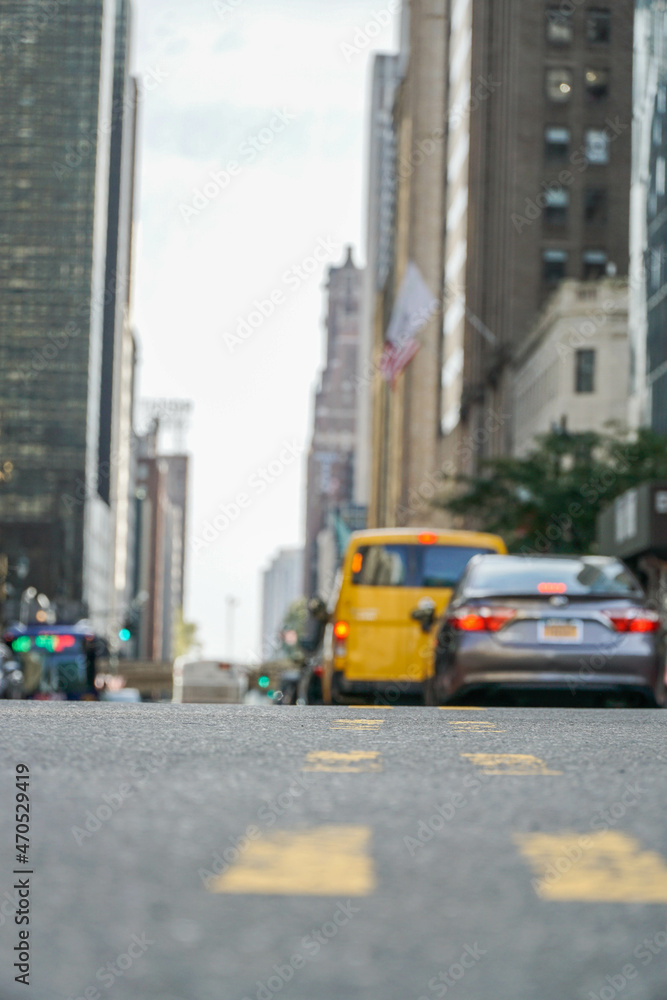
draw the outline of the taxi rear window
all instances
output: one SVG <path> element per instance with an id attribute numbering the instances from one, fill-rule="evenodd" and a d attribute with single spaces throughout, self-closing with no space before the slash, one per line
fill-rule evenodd
<path id="1" fill-rule="evenodd" d="M 352 564 L 352 583 L 361 586 L 429 588 L 452 588 L 458 583 L 469 560 L 475 555 L 493 553 L 492 549 L 475 547 L 442 545 L 400 544 L 374 544 L 359 547 L 353 555 Z"/>

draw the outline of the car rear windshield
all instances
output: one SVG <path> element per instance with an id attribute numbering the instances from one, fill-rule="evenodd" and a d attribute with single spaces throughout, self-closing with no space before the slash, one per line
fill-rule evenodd
<path id="1" fill-rule="evenodd" d="M 536 595 L 551 596 L 559 594 L 574 596 L 594 595 L 625 596 L 638 596 L 642 593 L 638 583 L 622 563 L 586 557 L 567 559 L 530 559 L 503 557 L 496 559 L 484 559 L 472 566 L 464 587 L 466 594 L 473 596 L 500 595 Z"/>
<path id="2" fill-rule="evenodd" d="M 352 570 L 352 582 L 357 585 L 387 587 L 452 588 L 458 583 L 468 562 L 474 555 L 487 554 L 493 551 L 487 548 L 441 545 L 401 544 L 375 544 L 359 547 L 353 557 Z"/>

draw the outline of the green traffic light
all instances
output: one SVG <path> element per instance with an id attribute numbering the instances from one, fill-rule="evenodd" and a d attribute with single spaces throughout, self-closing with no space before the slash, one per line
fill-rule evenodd
<path id="1" fill-rule="evenodd" d="M 263 689 L 267 689 L 270 685 L 270 681 L 269 677 L 265 675 L 259 678 L 258 683 L 259 687 Z"/>
<path id="2" fill-rule="evenodd" d="M 131 634 L 130 629 L 124 628 L 119 631 L 118 635 L 121 641 L 127 641 L 131 638 Z"/>

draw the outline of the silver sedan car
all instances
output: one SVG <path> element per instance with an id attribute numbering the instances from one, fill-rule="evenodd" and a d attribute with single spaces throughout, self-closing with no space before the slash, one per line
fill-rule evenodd
<path id="1" fill-rule="evenodd" d="M 510 556 L 482 555 L 472 558 L 437 629 L 435 650 L 436 694 L 441 703 L 484 697 L 497 701 L 508 698 L 553 704 L 573 703 L 575 696 L 585 696 L 586 703 L 661 706 L 665 700 L 665 635 L 658 613 L 648 606 L 646 595 L 626 566 L 615 558 L 589 556 Z"/>

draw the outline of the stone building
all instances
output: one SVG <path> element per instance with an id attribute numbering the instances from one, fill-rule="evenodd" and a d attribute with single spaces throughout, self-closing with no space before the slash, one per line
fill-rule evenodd
<path id="1" fill-rule="evenodd" d="M 329 513 L 352 505 L 354 486 L 354 463 L 356 440 L 358 395 L 356 390 L 357 358 L 360 324 L 363 271 L 356 267 L 352 259 L 352 250 L 348 248 L 346 261 L 339 267 L 330 267 L 328 277 L 328 306 L 326 324 L 326 363 L 315 399 L 314 428 L 308 459 L 306 507 L 306 537 L 304 561 L 304 593 L 308 598 L 317 592 L 320 575 L 318 571 L 318 536 L 327 526 Z"/>
<path id="2" fill-rule="evenodd" d="M 594 6 L 536 0 L 405 0 L 400 61 L 403 68 L 395 103 L 398 183 L 393 280 L 378 311 L 374 360 L 378 357 L 407 261 L 415 261 L 441 309 L 420 333 L 421 348 L 393 388 L 376 382 L 373 430 L 373 488 L 369 521 L 377 525 L 439 521 L 443 515 L 416 500 L 442 473 L 474 472 L 485 457 L 510 453 L 514 445 L 512 359 L 549 297 L 566 277 L 593 282 L 607 274 L 628 275 L 633 0 L 613 0 Z"/>
<path id="3" fill-rule="evenodd" d="M 533 448 L 536 436 L 557 429 L 574 433 L 585 431 L 609 432 L 612 421 L 625 427 L 629 388 L 628 293 L 627 279 L 607 279 L 592 283 L 566 279 L 550 299 L 531 332 L 518 349 L 514 359 L 513 398 L 513 453 L 520 458 Z"/>

